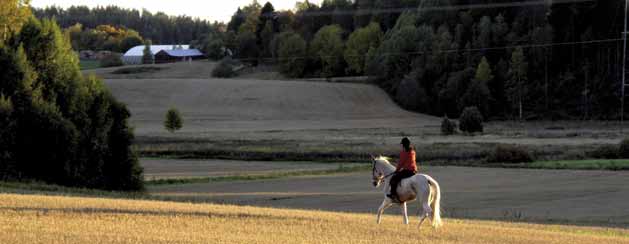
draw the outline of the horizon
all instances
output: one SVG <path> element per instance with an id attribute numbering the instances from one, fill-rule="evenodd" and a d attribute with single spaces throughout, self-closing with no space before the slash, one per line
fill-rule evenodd
<path id="1" fill-rule="evenodd" d="M 177 6 L 173 6 L 172 2 L 163 0 L 155 1 L 140 0 L 134 1 L 112 0 L 94 0 L 90 1 L 82 0 L 31 0 L 31 7 L 42 8 L 56 6 L 66 9 L 72 6 L 85 6 L 92 8 L 103 6 L 117 6 L 123 8 L 140 10 L 145 9 L 153 13 L 159 12 L 163 12 L 169 15 L 179 16 L 184 15 L 205 20 L 212 22 L 222 22 L 226 24 L 230 21 L 232 15 L 236 12 L 237 8 L 245 6 L 253 2 L 253 0 L 234 0 L 226 2 L 218 1 L 218 6 L 209 6 L 213 4 L 204 1 L 184 0 L 177 2 Z M 300 1 L 276 0 L 270 0 L 266 1 L 257 1 L 262 5 L 269 1 L 274 6 L 275 10 L 294 10 L 295 4 Z M 320 4 L 323 0 L 311 0 L 308 2 Z M 193 5 L 194 2 L 198 5 Z"/>

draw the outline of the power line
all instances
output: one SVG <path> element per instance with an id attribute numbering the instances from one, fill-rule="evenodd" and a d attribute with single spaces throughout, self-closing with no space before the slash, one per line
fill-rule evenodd
<path id="1" fill-rule="evenodd" d="M 396 52 L 380 53 L 381 55 L 388 56 L 419 55 L 423 54 L 446 53 L 473 52 L 483 51 L 502 50 L 514 49 L 519 47 L 527 49 L 528 48 L 555 47 L 556 46 L 581 45 L 618 42 L 625 40 L 622 38 L 615 38 L 613 39 L 604 39 L 584 41 L 574 42 L 547 43 L 543 44 L 514 45 L 495 47 L 478 48 L 460 49 L 449 49 L 426 51 L 404 52 Z M 269 57 L 263 58 L 244 58 L 236 59 L 234 60 L 247 61 L 252 61 L 256 60 L 267 61 L 293 60 L 300 59 L 307 59 L 307 56 L 291 56 L 282 58 L 278 57 L 274 58 Z M 345 57 L 367 57 L 367 53 L 363 55 L 339 55 Z M 330 55 L 326 56 L 316 56 L 316 58 L 330 58 L 339 57 L 336 55 Z"/>
<path id="2" fill-rule="evenodd" d="M 536 1 L 523 1 L 507 3 L 476 4 L 453 5 L 447 6 L 423 7 L 424 1 L 420 6 L 416 7 L 388 8 L 381 8 L 377 9 L 373 8 L 369 8 L 350 10 L 345 9 L 323 10 L 313 10 L 301 12 L 300 15 L 305 16 L 320 16 L 333 14 L 336 15 L 352 15 L 357 13 L 364 14 L 379 14 L 411 12 L 415 12 L 446 11 L 469 10 L 476 9 L 499 8 L 509 8 L 533 6 L 547 5 L 548 6 L 563 4 L 594 3 L 597 1 L 595 0 L 538 0 Z M 270 18 L 272 14 L 268 14 Z M 241 14 L 246 16 L 245 13 Z"/>

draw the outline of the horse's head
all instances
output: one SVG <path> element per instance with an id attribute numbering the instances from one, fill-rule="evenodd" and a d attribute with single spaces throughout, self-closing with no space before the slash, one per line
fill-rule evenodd
<path id="1" fill-rule="evenodd" d="M 372 182 L 373 186 L 377 188 L 384 181 L 385 175 L 386 174 L 383 170 L 383 167 L 384 163 L 388 163 L 386 159 L 387 158 L 381 157 L 383 156 L 377 157 L 375 157 L 371 156 L 372 164 Z"/>

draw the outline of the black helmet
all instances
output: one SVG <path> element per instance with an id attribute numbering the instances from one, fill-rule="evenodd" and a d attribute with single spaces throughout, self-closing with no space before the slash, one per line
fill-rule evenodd
<path id="1" fill-rule="evenodd" d="M 403 146 L 408 147 L 410 144 L 410 140 L 406 137 L 404 137 L 401 141 L 402 142 L 399 144 L 405 145 Z"/>

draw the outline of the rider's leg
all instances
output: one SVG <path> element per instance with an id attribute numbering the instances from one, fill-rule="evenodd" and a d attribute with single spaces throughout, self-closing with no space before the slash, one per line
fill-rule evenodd
<path id="1" fill-rule="evenodd" d="M 386 196 L 394 200 L 398 200 L 397 197 L 397 187 L 399 183 L 399 173 L 395 173 L 391 178 L 390 183 L 389 181 L 390 187 L 390 193 Z"/>

